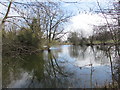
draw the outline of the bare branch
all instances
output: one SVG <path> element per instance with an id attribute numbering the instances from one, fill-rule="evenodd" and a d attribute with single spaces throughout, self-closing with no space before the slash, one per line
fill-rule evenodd
<path id="1" fill-rule="evenodd" d="M 12 4 L 12 0 L 11 0 L 8 6 L 7 12 L 6 13 L 2 21 L 2 24 L 4 24 L 4 23 L 7 18 L 8 14 L 10 11 L 11 6 Z"/>

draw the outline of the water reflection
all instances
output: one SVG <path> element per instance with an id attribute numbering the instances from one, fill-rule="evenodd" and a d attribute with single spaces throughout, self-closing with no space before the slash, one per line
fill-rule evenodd
<path id="1" fill-rule="evenodd" d="M 40 80 L 44 78 L 44 64 L 43 53 L 38 54 L 40 55 L 35 55 L 23 56 L 20 58 L 10 58 L 10 57 L 8 58 L 4 57 L 3 60 L 3 68 L 6 68 L 4 69 L 6 70 L 3 69 L 3 87 L 22 87 L 20 86 L 19 85 L 26 81 L 23 81 L 28 79 L 27 78 L 30 77 L 31 80 L 29 80 L 28 87 L 32 84 L 30 83 L 34 83 L 33 82 L 36 77 L 36 80 Z M 26 74 L 30 75 L 26 78 L 25 80 L 25 78 Z M 10 83 L 7 84 L 9 85 L 6 84 L 9 79 Z M 8 84 L 12 83 L 11 84 L 11 85 Z M 23 87 L 25 86 L 21 86 Z"/>
<path id="2" fill-rule="evenodd" d="M 96 47 L 91 47 L 83 46 L 85 47 L 76 46 L 73 46 L 69 47 L 69 50 L 70 56 L 76 58 L 78 64 L 79 62 L 81 66 L 82 65 L 91 64 L 91 63 L 95 65 L 97 65 L 100 64 L 98 65 L 107 64 L 105 65 L 109 64 L 109 61 L 107 57 L 104 52 L 104 51 L 96 49 L 98 48 Z M 76 52 L 74 54 L 74 51 L 78 51 Z M 77 49 L 75 48 L 78 47 Z"/>
<path id="3" fill-rule="evenodd" d="M 2 71 L 3 77 L 3 87 L 22 88 L 43 88 L 41 87 L 48 88 L 60 88 L 58 87 L 64 88 L 68 88 L 72 87 L 77 88 L 88 88 L 92 87 L 101 86 L 105 84 L 107 84 L 115 80 L 118 82 L 120 80 L 119 77 L 120 76 L 118 73 L 120 72 L 118 68 L 119 64 L 116 65 L 112 62 L 119 56 L 119 52 L 117 48 L 116 50 L 116 47 L 110 46 L 96 46 L 92 47 L 82 46 L 84 47 L 78 46 L 67 45 L 64 45 L 60 46 L 52 47 L 50 51 L 46 51 L 31 55 L 24 56 L 20 56 L 16 58 L 8 57 L 3 56 L 3 73 Z M 114 71 L 112 67 L 117 66 L 117 69 Z M 116 56 L 116 51 L 118 52 Z M 115 60 L 118 62 L 120 60 Z"/>
<path id="4" fill-rule="evenodd" d="M 69 53 L 71 57 L 76 58 L 79 56 L 82 56 L 80 57 L 84 58 L 86 49 L 87 49 L 87 46 L 81 46 L 83 47 L 79 46 L 75 46 L 73 45 L 69 47 Z"/>
<path id="5" fill-rule="evenodd" d="M 110 62 L 110 65 L 112 77 L 112 83 L 113 87 L 120 88 L 120 62 L 119 64 L 120 60 L 120 46 L 118 45 L 114 45 L 116 46 L 101 46 L 97 49 L 103 50 L 106 55 L 108 58 Z"/>

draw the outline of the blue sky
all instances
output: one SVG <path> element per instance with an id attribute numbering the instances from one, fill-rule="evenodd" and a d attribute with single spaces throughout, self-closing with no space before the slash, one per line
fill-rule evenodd
<path id="1" fill-rule="evenodd" d="M 72 12 L 76 15 L 74 16 L 70 19 L 70 21 L 71 23 L 66 26 L 66 31 L 76 31 L 80 33 L 82 33 L 85 35 L 83 36 L 88 36 L 92 34 L 93 32 L 93 26 L 96 25 L 101 25 L 106 24 L 106 20 L 105 19 L 101 13 L 97 13 L 95 12 L 99 10 L 99 8 L 97 2 L 97 0 L 78 0 L 74 1 L 76 0 L 73 1 L 75 2 L 77 1 L 78 3 L 64 3 L 62 7 L 65 9 L 66 9 L 70 12 Z M 104 9 L 106 9 L 111 8 L 114 1 L 115 0 L 98 0 L 99 3 L 101 8 Z M 115 20 L 111 19 L 111 18 L 108 14 L 106 17 L 110 18 L 108 19 L 109 23 L 117 22 Z M 66 1 L 70 2 L 68 1 L 73 2 L 70 0 L 64 0 L 64 1 L 68 2 Z"/>
<path id="2" fill-rule="evenodd" d="M 62 2 L 61 6 L 62 5 L 61 7 L 65 9 L 66 10 L 73 12 L 77 14 L 77 13 L 86 11 L 90 11 L 90 9 L 94 11 L 97 11 L 98 9 L 97 0 L 50 0 L 48 1 L 57 2 Z M 109 3 L 115 1 L 113 0 L 98 0 L 100 4 L 101 7 L 103 8 L 107 8 L 109 5 Z M 33 2 L 36 0 L 14 0 L 12 1 L 19 2 L 24 2 L 22 3 L 29 2 Z M 0 0 L 0 2 L 7 2 L 11 0 L 9 0 Z M 4 8 L 5 7 L 0 4 L 0 8 L 2 8 L 0 10 Z M 47 0 L 38 0 L 36 1 L 40 1 L 43 2 Z M 78 2 L 76 3 L 71 3 L 73 2 Z"/>
<path id="3" fill-rule="evenodd" d="M 75 15 L 68 21 L 70 22 L 67 26 L 66 24 L 65 31 L 74 31 L 83 32 L 85 36 L 87 36 L 91 34 L 92 34 L 93 25 L 98 25 L 105 24 L 106 22 L 102 14 L 101 13 L 97 13 L 94 11 L 98 11 L 99 7 L 98 8 L 97 0 L 52 0 L 50 1 L 58 2 L 58 1 L 62 2 L 61 4 L 61 8 L 66 11 L 67 11 L 68 15 L 69 13 L 73 13 Z M 102 9 L 112 8 L 110 7 L 112 7 L 112 3 L 116 0 L 98 0 L 99 3 Z M 20 2 L 24 2 L 22 3 L 28 2 L 32 2 L 30 1 L 34 2 L 36 0 L 15 0 L 13 1 Z M 0 12 L 4 12 L 3 13 L 6 11 L 6 7 L 5 7 L 0 4 Z M 113 22 L 110 17 L 111 16 L 106 16 L 110 18 L 107 20 L 111 23 L 113 23 Z M 18 14 L 11 12 L 13 13 L 8 14 L 11 15 L 16 15 Z M 9 0 L 0 0 L 0 2 L 4 2 L 3 1 L 5 2 Z M 37 0 L 40 1 L 44 2 L 46 0 Z M 78 3 L 73 3 L 73 2 L 77 2 Z M 1 14 L 0 16 L 1 18 Z"/>

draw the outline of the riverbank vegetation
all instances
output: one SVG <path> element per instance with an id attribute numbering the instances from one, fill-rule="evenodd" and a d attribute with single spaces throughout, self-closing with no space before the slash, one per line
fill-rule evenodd
<path id="1" fill-rule="evenodd" d="M 51 53 L 50 48 L 53 46 L 58 45 L 63 45 L 84 46 L 89 46 L 93 47 L 95 44 L 97 47 L 97 49 L 104 50 L 106 55 L 110 62 L 112 78 L 113 82 L 111 87 L 113 88 L 115 87 L 120 88 L 120 37 L 120 17 L 119 13 L 120 5 L 120 0 L 117 4 L 113 9 L 110 8 L 111 11 L 103 11 L 99 5 L 99 1 L 98 3 L 97 1 L 99 9 L 106 21 L 106 24 L 103 25 L 93 26 L 93 31 L 92 35 L 86 37 L 80 32 L 75 32 L 71 31 L 67 32 L 65 31 L 65 27 L 68 22 L 73 15 L 72 14 L 68 14 L 65 10 L 61 9 L 60 4 L 62 3 L 58 2 L 48 2 L 50 1 L 44 2 L 40 2 L 36 0 L 36 2 L 28 3 L 23 3 L 15 2 L 11 0 L 8 5 L 8 6 L 4 3 L 0 2 L 0 4 L 6 7 L 7 7 L 7 11 L 4 16 L 1 23 L 2 29 L 1 27 L 2 35 L 2 54 L 3 58 L 9 57 L 16 58 L 26 55 L 30 54 L 31 55 L 40 52 L 42 55 L 44 50 L 48 50 L 49 53 Z M 50 54 L 48 59 L 50 60 L 52 64 L 50 65 L 54 66 L 53 63 L 55 62 L 57 67 L 53 67 L 57 72 L 58 73 L 62 73 L 58 71 L 61 70 L 59 66 L 56 62 L 57 61 L 52 54 Z M 111 19 L 116 19 L 114 20 L 118 23 L 109 24 L 109 23 L 106 16 L 107 14 L 111 15 Z M 114 59 L 112 61 L 111 51 L 109 51 L 113 49 L 115 50 L 114 56 Z M 13 16 L 8 15 L 10 11 L 12 9 L 13 13 L 17 13 L 17 15 Z M 45 62 L 42 57 L 40 57 L 42 60 L 40 68 L 42 68 L 42 72 L 44 72 L 42 64 Z M 66 34 L 68 35 L 66 41 L 62 39 Z M 33 67 L 36 68 L 36 62 Z M 75 52 L 78 50 L 72 50 Z M 116 62 L 113 63 L 115 59 Z M 37 70 L 39 71 L 39 67 Z M 41 74 L 41 72 L 37 75 Z M 24 66 L 26 65 L 21 64 Z M 6 61 L 3 62 L 6 63 Z M 14 60 L 12 63 L 14 62 L 15 64 Z M 32 69 L 29 70 L 32 71 Z M 38 59 L 39 61 L 39 56 Z M 32 58 L 31 61 L 32 63 Z M 51 73 L 53 72 L 48 72 Z"/>
<path id="2" fill-rule="evenodd" d="M 112 8 L 106 9 L 105 10 L 101 8 L 100 4 L 98 3 L 100 2 L 97 2 L 99 9 L 99 11 L 103 16 L 106 22 L 105 24 L 101 25 L 93 25 L 93 29 L 92 34 L 88 37 L 84 36 L 83 33 L 84 32 L 72 32 L 68 35 L 68 39 L 66 39 L 74 45 L 102 45 L 100 44 L 105 45 L 120 45 L 120 17 L 119 15 L 120 11 L 119 13 L 120 5 L 120 1 L 116 2 L 118 3 L 114 3 Z M 107 16 L 108 14 L 112 20 L 112 24 L 110 23 L 109 22 Z"/>
<path id="3" fill-rule="evenodd" d="M 64 11 L 60 9 L 59 4 L 60 3 L 50 2 L 39 2 L 24 4 L 26 3 L 19 3 L 11 1 L 9 4 L 9 6 L 6 14 L 2 22 L 2 32 L 3 50 L 3 55 L 6 54 L 11 54 L 15 55 L 15 53 L 17 54 L 28 53 L 32 53 L 41 50 L 48 49 L 53 45 L 59 44 L 61 37 L 62 37 L 68 32 L 64 32 L 64 27 L 63 27 L 67 21 L 70 17 L 70 15 L 68 15 L 64 14 Z M 12 3 L 14 6 L 15 12 L 19 13 L 18 14 L 18 16 L 7 16 L 10 9 L 14 9 L 11 6 Z M 21 10 L 25 9 L 24 10 L 24 11 Z M 34 14 L 31 13 L 33 12 Z"/>
<path id="4" fill-rule="evenodd" d="M 96 33 L 95 31 L 94 34 L 88 37 L 87 38 L 82 36 L 83 35 L 76 32 L 71 32 L 68 37 L 67 41 L 73 44 L 74 45 L 120 45 L 120 36 L 119 38 L 120 34 L 120 29 L 119 28 L 116 30 L 111 31 L 113 32 L 107 31 L 107 27 L 104 31 L 100 31 L 100 27 L 97 31 L 96 29 Z"/>
<path id="5" fill-rule="evenodd" d="M 8 51 L 19 52 L 34 52 L 40 50 L 48 49 L 53 45 L 60 44 L 64 44 L 83 45 L 101 45 L 99 44 L 106 45 L 119 45 L 120 43 L 120 38 L 119 22 L 118 16 L 110 16 L 114 19 L 115 17 L 117 23 L 109 24 L 109 22 L 108 22 L 104 12 L 99 5 L 99 2 L 98 4 L 100 11 L 103 15 L 107 23 L 104 25 L 94 26 L 92 35 L 88 37 L 86 37 L 82 34 L 84 33 L 76 32 L 66 32 L 64 31 L 64 27 L 66 23 L 72 16 L 65 13 L 65 11 L 60 8 L 60 3 L 52 2 L 40 2 L 36 1 L 35 3 L 19 3 L 11 1 L 10 2 L 7 11 L 3 19 L 1 25 L 2 25 L 2 29 L 3 49 L 3 54 L 6 53 L 10 52 Z M 15 16 L 10 16 L 8 15 L 11 9 L 12 9 L 19 15 Z M 114 9 L 111 9 L 113 13 L 120 13 L 118 12 L 119 6 L 119 4 L 115 6 Z M 68 38 L 67 41 L 62 41 L 63 36 L 65 35 L 68 34 Z M 14 6 L 14 8 L 10 6 L 13 4 Z M 33 12 L 34 14 L 34 15 L 32 14 Z"/>

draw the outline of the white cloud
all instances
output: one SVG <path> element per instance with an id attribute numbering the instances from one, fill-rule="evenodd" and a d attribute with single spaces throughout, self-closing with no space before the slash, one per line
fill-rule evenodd
<path id="1" fill-rule="evenodd" d="M 82 13 L 80 14 L 79 14 L 75 16 L 73 16 L 70 20 L 71 24 L 67 25 L 67 28 L 64 30 L 69 31 L 76 31 L 81 32 L 82 31 L 85 36 L 91 35 L 93 30 L 93 25 L 102 25 L 106 23 L 106 21 L 102 14 L 95 14 L 97 13 L 93 14 L 89 13 L 85 14 L 86 13 Z M 109 19 L 107 19 L 109 23 L 112 23 L 116 21 L 110 18 L 112 17 L 108 16 L 106 17 Z"/>

